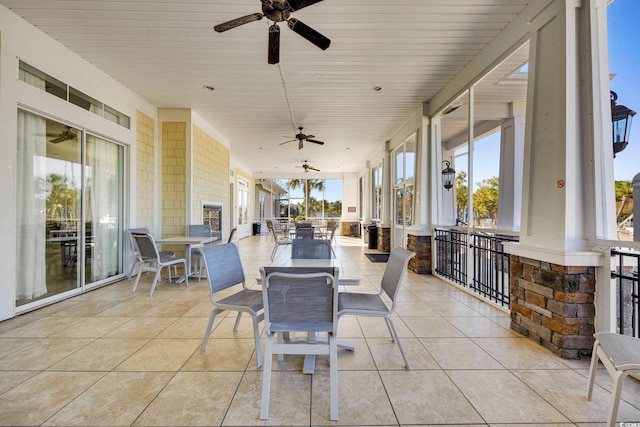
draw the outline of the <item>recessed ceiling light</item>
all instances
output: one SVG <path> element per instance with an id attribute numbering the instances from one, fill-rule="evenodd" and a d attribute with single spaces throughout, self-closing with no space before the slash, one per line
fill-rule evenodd
<path id="1" fill-rule="evenodd" d="M 210 91 L 214 91 L 216 89 L 213 86 L 209 85 L 205 85 L 202 87 L 206 90 Z"/>
<path id="2" fill-rule="evenodd" d="M 344 149 L 349 150 L 350 150 L 350 147 L 347 147 Z"/>
<path id="3" fill-rule="evenodd" d="M 382 90 L 382 87 L 378 86 L 374 86 L 372 89 L 377 92 Z"/>

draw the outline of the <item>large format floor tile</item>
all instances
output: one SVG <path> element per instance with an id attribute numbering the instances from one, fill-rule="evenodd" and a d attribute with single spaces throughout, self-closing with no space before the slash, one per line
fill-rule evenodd
<path id="1" fill-rule="evenodd" d="M 236 312 L 223 312 L 217 316 L 205 352 L 199 351 L 212 308 L 207 279 L 190 281 L 190 287 L 162 280 L 152 298 L 148 294 L 153 275 L 143 275 L 137 292 L 131 293 L 133 281 L 124 280 L 0 323 L 0 425 L 103 426 L 389 426 L 602 427 L 610 404 L 612 381 L 604 369 L 599 368 L 592 401 L 585 400 L 589 360 L 566 361 L 511 330 L 508 313 L 434 277 L 408 272 L 402 282 L 396 312 L 391 316 L 401 343 L 393 342 L 383 318 L 345 316 L 339 320 L 338 339 L 353 346 L 354 352 L 340 347 L 338 357 L 339 397 L 339 421 L 330 421 L 329 357 L 317 356 L 314 374 L 302 374 L 303 355 L 287 355 L 281 363 L 274 357 L 269 420 L 259 420 L 263 369 L 257 367 L 252 319 L 243 314 L 238 330 L 234 332 Z M 350 292 L 377 292 L 385 268 L 383 263 L 371 263 L 363 254 L 365 249 L 359 240 L 340 236 L 336 248 L 341 277 L 360 277 L 360 286 L 348 286 Z M 262 235 L 241 240 L 239 247 L 248 285 L 257 290 L 258 267 L 269 264 L 273 244 Z M 640 382 L 629 378 L 624 383 L 618 421 L 640 421 Z M 402 345 L 411 369 L 407 371 L 398 344 Z M 306 334 L 295 333 L 292 337 L 306 340 Z M 288 257 L 288 252 L 281 248 L 279 257 Z M 239 286 L 224 293 L 231 295 Z"/>

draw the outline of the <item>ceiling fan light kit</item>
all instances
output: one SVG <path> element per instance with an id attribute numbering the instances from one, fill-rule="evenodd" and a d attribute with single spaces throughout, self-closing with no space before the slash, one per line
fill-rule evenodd
<path id="1" fill-rule="evenodd" d="M 260 20 L 264 17 L 275 23 L 269 27 L 268 60 L 268 64 L 275 64 L 279 63 L 280 38 L 280 29 L 277 23 L 285 21 L 290 29 L 321 49 L 325 50 L 330 46 L 331 40 L 302 22 L 294 18 L 290 18 L 291 13 L 321 1 L 323 0 L 260 0 L 262 4 L 262 13 L 255 13 L 234 19 L 215 26 L 214 29 L 217 32 L 223 32 L 237 27 L 246 24 Z"/>

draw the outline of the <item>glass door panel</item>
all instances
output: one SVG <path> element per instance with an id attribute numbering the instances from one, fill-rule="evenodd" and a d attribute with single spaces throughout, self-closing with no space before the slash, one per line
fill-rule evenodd
<path id="1" fill-rule="evenodd" d="M 123 226 L 123 206 L 124 148 L 112 142 L 92 136 L 87 136 L 83 164 L 83 132 L 79 129 L 19 109 L 18 120 L 17 228 L 17 259 L 16 306 L 28 304 L 38 300 L 75 290 L 89 284 L 98 282 L 123 272 L 122 246 Z"/>
<path id="2" fill-rule="evenodd" d="M 396 214 L 395 217 L 395 221 L 396 225 L 403 225 L 404 219 L 404 188 L 401 187 L 396 189 L 396 195 L 395 200 L 396 198 L 395 209 Z"/>
<path id="3" fill-rule="evenodd" d="M 413 209 L 414 189 L 413 185 L 406 185 L 405 206 L 404 215 L 405 217 L 403 226 L 408 227 L 413 224 Z"/>
<path id="4" fill-rule="evenodd" d="M 113 276 L 122 272 L 122 238 L 123 234 L 122 207 L 123 193 L 122 170 L 124 151 L 123 147 L 106 140 L 88 134 L 86 146 L 85 185 L 86 205 L 86 216 L 84 231 L 84 250 L 85 282 L 90 283 L 99 281 Z"/>
<path id="5" fill-rule="evenodd" d="M 17 237 L 17 257 L 16 306 L 21 305 L 80 287 L 78 263 L 78 252 L 81 236 L 81 194 L 82 189 L 81 174 L 81 134 L 79 130 L 27 112 L 18 110 L 18 132 L 17 217 L 18 224 Z"/>

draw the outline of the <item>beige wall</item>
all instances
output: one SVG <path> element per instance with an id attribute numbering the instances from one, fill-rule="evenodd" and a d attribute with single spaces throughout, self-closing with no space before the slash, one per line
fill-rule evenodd
<path id="1" fill-rule="evenodd" d="M 192 139 L 192 183 L 191 206 L 191 223 L 202 223 L 202 202 L 221 202 L 223 206 L 223 236 L 228 235 L 229 189 L 229 150 L 200 128 L 194 125 Z"/>
<path id="2" fill-rule="evenodd" d="M 187 139 L 186 130 L 187 124 L 183 122 L 162 122 L 162 233 L 162 237 L 185 235 L 186 231 L 186 202 L 187 198 L 186 183 L 186 143 Z"/>
<path id="3" fill-rule="evenodd" d="M 136 119 L 137 122 L 136 127 L 137 132 L 136 137 L 136 201 L 135 224 L 140 227 L 146 227 L 153 231 L 154 227 L 154 148 L 155 140 L 154 119 L 137 110 Z"/>

